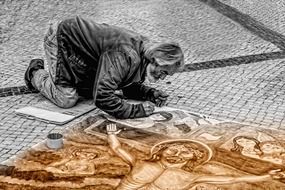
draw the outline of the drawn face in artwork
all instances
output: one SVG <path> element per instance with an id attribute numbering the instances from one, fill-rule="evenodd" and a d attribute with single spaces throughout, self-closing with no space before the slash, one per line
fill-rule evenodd
<path id="1" fill-rule="evenodd" d="M 194 155 L 192 151 L 187 148 L 183 145 L 174 145 L 169 147 L 162 152 L 162 156 L 161 158 L 169 163 L 174 164 L 183 163 L 188 161 L 194 158 Z"/>
<path id="2" fill-rule="evenodd" d="M 173 118 L 173 114 L 168 112 L 157 112 L 153 113 L 153 114 L 149 116 L 149 120 L 150 119 L 154 122 L 165 122 L 169 121 Z"/>
<path id="3" fill-rule="evenodd" d="M 260 147 L 263 153 L 266 154 L 281 154 L 284 150 L 284 148 L 282 146 L 268 142 L 269 143 L 265 143 Z"/>
<path id="4" fill-rule="evenodd" d="M 97 156 L 98 158 L 98 153 L 95 152 L 91 150 L 85 149 L 81 150 L 76 150 L 73 152 L 73 156 L 78 159 L 84 159 L 91 160 L 96 158 Z"/>
<path id="5" fill-rule="evenodd" d="M 237 143 L 238 144 L 244 148 L 252 149 L 251 148 L 253 149 L 256 144 L 253 140 L 248 139 L 244 138 L 241 138 L 236 141 Z"/>
<path id="6" fill-rule="evenodd" d="M 60 163 L 55 165 L 57 166 L 55 167 L 59 173 L 63 173 L 70 174 L 74 173 L 81 174 L 93 174 L 94 172 L 94 165 L 92 161 L 99 157 L 99 152 L 93 149 L 86 148 L 82 148 L 80 149 L 71 147 L 68 151 L 70 154 L 70 159 L 64 162 L 60 162 Z M 68 157 L 68 155 L 65 156 Z"/>
<path id="7" fill-rule="evenodd" d="M 262 153 L 261 159 L 264 160 L 274 163 L 279 164 L 283 164 L 284 162 L 284 160 L 282 154 L 284 153 L 284 149 L 278 142 L 272 141 L 269 141 L 261 143 L 260 148 L 263 154 Z"/>
<path id="8" fill-rule="evenodd" d="M 153 115 L 149 116 L 150 119 L 154 121 L 162 121 L 168 119 L 166 118 L 159 113 L 155 113 L 157 114 L 151 114 Z"/>

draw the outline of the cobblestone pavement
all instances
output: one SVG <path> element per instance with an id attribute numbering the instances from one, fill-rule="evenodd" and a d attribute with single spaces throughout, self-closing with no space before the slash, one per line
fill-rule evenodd
<path id="1" fill-rule="evenodd" d="M 199 1 L 180 1 L 152 0 L 142 1 L 135 3 L 131 0 L 120 3 L 116 1 L 95 1 L 89 0 L 79 3 L 75 0 L 67 1 L 58 0 L 54 1 L 43 0 L 38 3 L 34 0 L 25 1 L 6 1 L 0 12 L 4 12 L 0 18 L 3 24 L 1 36 L 3 52 L 0 57 L 1 65 L 0 77 L 2 78 L 0 85 L 4 87 L 23 85 L 23 73 L 30 59 L 43 56 L 43 50 L 42 46 L 43 36 L 48 25 L 49 20 L 56 20 L 71 17 L 76 14 L 91 18 L 101 22 L 119 25 L 140 32 L 157 40 L 168 39 L 178 41 L 184 48 L 187 63 L 206 61 L 240 56 L 279 51 L 277 47 L 244 29 L 230 19 L 215 11 L 210 7 Z"/>
<path id="2" fill-rule="evenodd" d="M 206 1 L 208 0 L 201 0 L 199 1 L 204 2 L 215 9 L 216 10 L 226 16 L 242 25 L 242 26 L 263 39 L 271 42 L 277 46 L 282 50 L 284 50 L 285 48 L 285 37 L 277 32 L 266 27 L 264 27 L 264 24 L 255 19 L 254 19 L 246 14 L 242 13 L 231 7 L 216 0 Z M 262 11 L 258 13 L 261 14 L 267 11 Z M 259 3 L 256 3 L 256 6 L 259 7 Z M 264 17 L 268 16 L 266 14 L 262 16 Z M 273 21 L 275 27 L 276 23 L 276 22 Z M 283 10 L 285 10 L 285 6 L 284 5 Z M 282 20 L 282 17 L 280 17 L 280 20 Z M 282 10 L 282 7 L 279 8 Z"/>
<path id="3" fill-rule="evenodd" d="M 262 23 L 267 27 L 276 31 L 284 35 L 285 33 L 285 16 L 284 18 L 285 10 L 285 1 L 283 0 L 238 0 L 240 1 L 232 0 L 221 0 L 221 3 L 222 2 L 234 8 L 235 8 L 244 13 L 247 14 L 258 21 Z"/>
<path id="4" fill-rule="evenodd" d="M 284 82 L 285 72 L 284 35 L 284 14 L 278 13 L 284 11 L 284 5 L 277 14 L 274 6 L 269 6 L 267 1 L 253 1 L 207 0 L 180 0 L 176 1 L 164 0 L 148 0 L 135 2 L 130 0 L 121 1 L 109 0 L 105 1 L 101 0 L 96 1 L 88 0 L 81 2 L 73 0 L 38 1 L 34 0 L 5 0 L 0 2 L 0 109 L 0 162 L 40 141 L 51 131 L 60 131 L 78 121 L 98 112 L 98 109 L 64 126 L 53 125 L 20 117 L 14 114 L 15 109 L 41 101 L 43 97 L 38 94 L 30 92 L 24 87 L 23 74 L 31 58 L 44 57 L 42 46 L 42 39 L 49 21 L 71 17 L 76 14 L 91 18 L 101 22 L 122 26 L 142 33 L 156 40 L 168 39 L 178 41 L 184 49 L 187 65 L 184 72 L 169 77 L 154 86 L 167 91 L 170 95 L 169 105 L 185 109 L 189 111 L 207 115 L 219 119 L 226 119 L 262 127 L 270 127 L 282 130 L 285 126 L 285 89 Z M 273 4 L 276 2 L 271 0 L 269 4 Z"/>

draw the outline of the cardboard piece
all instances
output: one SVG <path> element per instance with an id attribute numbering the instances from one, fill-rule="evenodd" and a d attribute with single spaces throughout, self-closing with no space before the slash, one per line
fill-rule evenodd
<path id="1" fill-rule="evenodd" d="M 66 109 L 62 108 L 60 108 L 49 101 L 48 100 L 44 100 L 34 105 L 25 107 L 15 110 L 15 113 L 31 119 L 34 119 L 50 123 L 61 125 L 65 124 L 80 116 L 89 112 L 95 109 L 96 108 L 92 100 L 84 100 L 77 103 L 77 105 L 71 108 Z"/>

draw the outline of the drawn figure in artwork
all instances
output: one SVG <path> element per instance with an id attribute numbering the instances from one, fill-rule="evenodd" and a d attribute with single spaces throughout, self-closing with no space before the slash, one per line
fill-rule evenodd
<path id="1" fill-rule="evenodd" d="M 136 128 L 142 128 L 148 131 L 154 132 L 166 135 L 172 136 L 176 134 L 176 136 L 180 136 L 184 134 L 187 134 L 192 131 L 192 127 L 197 127 L 197 121 L 196 121 L 188 114 L 182 111 L 176 110 L 173 110 L 169 111 L 159 111 L 155 112 L 149 116 L 144 118 L 127 119 L 121 120 L 116 119 L 107 116 L 107 119 L 113 122 L 119 123 L 125 125 Z"/>
<path id="2" fill-rule="evenodd" d="M 153 126 L 157 123 L 164 123 L 170 121 L 173 117 L 172 113 L 163 111 L 159 111 L 161 112 L 155 112 L 151 115 L 149 117 L 141 118 L 129 119 L 119 120 L 115 120 L 111 118 L 107 118 L 111 121 L 122 123 L 122 124 L 127 125 L 132 127 L 141 128 L 148 128 Z M 165 126 L 164 126 L 165 128 L 167 127 Z"/>
<path id="3" fill-rule="evenodd" d="M 168 135 L 173 135 L 177 134 L 181 135 L 189 133 L 191 130 L 191 124 L 195 126 L 195 123 L 193 119 L 187 118 L 188 117 L 184 115 L 186 114 L 178 111 L 168 112 L 160 111 L 162 112 L 157 112 L 149 117 L 154 123 L 153 125 L 150 129 L 155 132 L 159 132 Z M 190 124 L 188 123 L 193 122 Z"/>
<path id="4" fill-rule="evenodd" d="M 166 189 L 171 190 L 189 189 L 199 184 L 229 184 L 241 182 L 256 182 L 268 180 L 284 178 L 285 174 L 280 170 L 275 170 L 269 171 L 269 173 L 265 175 L 259 176 L 252 175 L 239 177 L 210 175 L 200 175 L 193 171 L 194 168 L 207 162 L 211 159 L 213 152 L 207 145 L 201 142 L 187 139 L 179 139 L 163 141 L 153 146 L 150 151 L 150 157 L 145 160 L 137 160 L 134 155 L 123 149 L 116 135 L 119 133 L 115 124 L 107 125 L 108 141 L 110 147 L 114 153 L 130 165 L 131 170 L 122 180 L 116 189 L 119 190 L 134 190 L 138 189 L 143 190 L 162 190 Z"/>
<path id="5" fill-rule="evenodd" d="M 78 175 L 83 174 L 81 175 L 94 174 L 95 172 L 95 167 L 93 162 L 92 161 L 96 158 L 98 158 L 100 153 L 97 150 L 85 148 L 79 149 L 74 147 L 70 147 L 67 151 L 67 153 L 65 156 L 65 158 L 57 162 L 54 162 L 48 165 L 49 166 L 45 169 L 48 171 L 64 174 L 71 175 L 75 174 Z"/>
<path id="6" fill-rule="evenodd" d="M 262 152 L 262 155 L 259 157 L 263 160 L 264 160 L 277 164 L 284 164 L 285 162 L 285 149 L 280 142 L 276 141 L 265 141 L 260 143 L 260 148 Z"/>
<path id="7" fill-rule="evenodd" d="M 150 116 L 149 117 L 149 118 L 153 123 L 149 130 L 156 132 L 157 132 L 168 135 L 166 134 L 168 133 L 167 126 L 168 128 L 167 123 L 168 122 L 173 118 L 173 114 L 169 112 L 166 112 L 162 111 L 160 112 L 156 112 Z"/>
<path id="8" fill-rule="evenodd" d="M 231 150 L 231 151 L 240 153 L 241 154 L 245 156 L 251 157 L 254 158 L 260 158 L 260 157 L 262 154 L 262 152 L 260 148 L 260 142 L 256 139 L 252 137 L 244 136 L 236 136 L 233 140 L 234 147 Z"/>
<path id="9" fill-rule="evenodd" d="M 150 119 L 154 122 L 165 122 L 169 121 L 173 118 L 173 114 L 169 112 L 161 111 L 160 112 L 156 112 L 149 116 Z"/>
<path id="10" fill-rule="evenodd" d="M 283 164 L 285 161 L 285 149 L 280 142 L 276 141 L 268 141 L 260 142 L 256 139 L 251 137 L 243 136 L 238 136 L 233 139 L 233 141 L 234 147 L 230 150 L 232 151 L 241 153 L 242 155 L 263 160 L 277 164 Z"/>

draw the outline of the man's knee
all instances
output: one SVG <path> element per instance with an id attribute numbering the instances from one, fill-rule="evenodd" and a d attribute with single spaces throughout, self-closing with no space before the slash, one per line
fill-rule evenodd
<path id="1" fill-rule="evenodd" d="M 59 107 L 64 108 L 69 108 L 74 107 L 77 102 L 79 98 L 77 91 L 75 88 L 69 88 L 58 86 L 57 87 L 57 92 L 55 98 L 56 103 Z"/>

